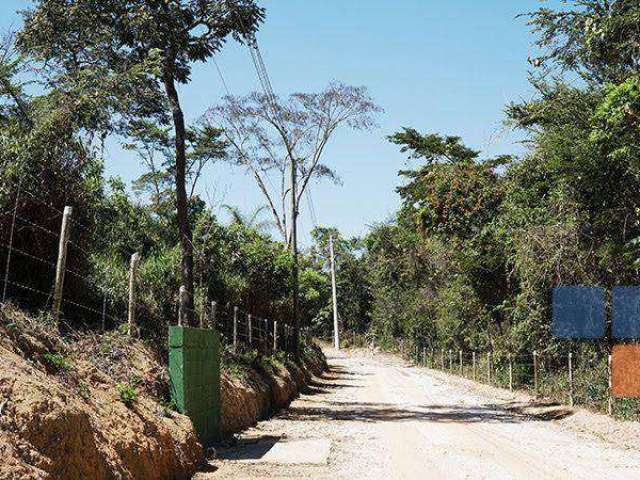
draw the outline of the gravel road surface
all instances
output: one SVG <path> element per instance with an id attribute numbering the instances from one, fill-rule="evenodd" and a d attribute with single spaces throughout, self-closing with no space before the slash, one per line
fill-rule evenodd
<path id="1" fill-rule="evenodd" d="M 640 427 L 638 423 L 621 422 L 580 409 L 540 405 L 527 396 L 478 384 L 471 381 L 413 365 L 387 354 L 377 354 L 364 350 L 338 352 L 326 349 L 330 370 L 320 378 L 287 410 L 239 436 L 237 444 L 219 451 L 208 472 L 199 473 L 195 479 L 275 479 L 279 478 L 340 479 L 521 479 L 640 479 Z"/>

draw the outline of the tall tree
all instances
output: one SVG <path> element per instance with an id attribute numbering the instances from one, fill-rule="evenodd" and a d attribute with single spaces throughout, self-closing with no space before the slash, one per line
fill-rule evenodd
<path id="1" fill-rule="evenodd" d="M 187 130 L 177 85 L 189 83 L 192 63 L 206 61 L 220 50 L 229 36 L 241 41 L 254 34 L 264 18 L 264 11 L 252 0 L 207 1 L 202 0 L 63 0 L 37 0 L 34 8 L 25 12 L 24 27 L 19 36 L 19 44 L 23 51 L 44 62 L 53 74 L 53 81 L 58 84 L 67 84 L 80 93 L 88 95 L 110 89 L 106 96 L 111 96 L 112 112 L 127 121 L 133 117 L 154 117 L 163 122 L 171 119 L 174 136 L 175 166 L 174 171 L 176 212 L 182 252 L 181 270 L 182 282 L 190 293 L 188 307 L 192 307 L 193 281 L 193 254 L 192 229 L 188 220 L 187 159 Z"/>
<path id="2" fill-rule="evenodd" d="M 297 166 L 297 187 L 294 193 L 298 207 L 311 181 L 322 179 L 340 181 L 335 171 L 322 161 L 325 148 L 338 128 L 344 126 L 357 130 L 367 130 L 375 127 L 375 114 L 382 111 L 373 101 L 365 88 L 351 86 L 340 83 L 332 83 L 319 93 L 297 93 L 284 100 L 256 93 L 243 97 L 226 96 L 223 103 L 210 109 L 207 115 L 208 122 L 222 129 L 224 137 L 230 144 L 229 157 L 235 164 L 246 168 L 264 196 L 276 226 L 286 245 L 290 245 L 294 213 L 287 207 L 287 200 L 291 192 L 291 181 L 289 167 L 293 158 Z"/>
<path id="3" fill-rule="evenodd" d="M 328 177 L 337 181 L 337 177 L 333 170 L 321 162 L 326 146 L 337 129 L 344 125 L 354 129 L 371 129 L 375 124 L 375 113 L 382 111 L 372 100 L 364 87 L 355 87 L 332 82 L 326 89 L 318 93 L 299 93 L 291 95 L 285 103 L 272 95 L 262 95 L 254 93 L 246 97 L 238 98 L 227 96 L 223 104 L 210 109 L 208 117 L 212 124 L 221 128 L 230 144 L 230 151 L 237 164 L 245 167 L 251 173 L 264 196 L 286 245 L 292 255 L 292 307 L 294 324 L 291 349 L 297 356 L 300 325 L 298 311 L 299 270 L 297 244 L 297 219 L 301 200 L 312 178 Z M 279 194 L 269 189 L 270 177 L 275 172 Z M 287 195 L 290 199 L 287 210 Z"/>

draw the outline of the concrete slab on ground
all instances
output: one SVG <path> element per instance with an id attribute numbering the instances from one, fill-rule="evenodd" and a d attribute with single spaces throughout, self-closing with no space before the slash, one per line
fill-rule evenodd
<path id="1" fill-rule="evenodd" d="M 252 443 L 248 443 L 225 452 L 219 455 L 223 458 L 244 463 L 298 465 L 327 465 L 331 447 L 331 440 L 319 438 L 293 439 L 269 437 Z"/>

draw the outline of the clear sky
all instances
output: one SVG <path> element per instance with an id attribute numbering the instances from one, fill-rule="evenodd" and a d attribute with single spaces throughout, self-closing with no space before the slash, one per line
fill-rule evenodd
<path id="1" fill-rule="evenodd" d="M 400 203 L 394 189 L 400 183 L 396 172 L 406 164 L 396 146 L 389 144 L 384 138 L 404 125 L 420 130 L 460 135 L 467 144 L 490 155 L 522 151 L 516 134 L 506 132 L 502 125 L 504 106 L 510 101 L 531 97 L 531 90 L 527 81 L 528 57 L 532 40 L 524 19 L 515 15 L 535 9 L 543 4 L 538 0 L 339 0 L 262 0 L 268 19 L 257 37 L 276 93 L 284 95 L 298 91 L 317 91 L 333 80 L 368 87 L 372 96 L 386 111 L 379 118 L 380 128 L 370 132 L 341 131 L 329 146 L 324 161 L 336 169 L 344 185 L 312 184 L 311 194 L 319 224 L 336 226 L 349 235 L 361 235 L 370 224 L 387 219 Z M 241 170 L 219 165 L 207 172 L 200 189 L 216 208 L 223 203 L 235 205 L 247 212 L 263 202 L 252 180 Z M 213 63 L 195 67 L 192 83 L 180 89 L 187 119 L 196 120 L 225 93 Z M 247 48 L 230 43 L 218 57 L 217 61 L 232 94 L 244 94 L 259 87 Z M 131 180 L 142 172 L 135 159 L 111 142 L 106 165 L 108 174 Z M 14 11 L 30 6 L 31 2 L 24 0 L 1 0 L 0 5 L 0 28 L 19 27 L 19 17 Z M 302 240 L 307 239 L 312 223 L 308 205 L 302 205 Z M 548 6 L 560 3 L 554 0 L 543 3 Z"/>

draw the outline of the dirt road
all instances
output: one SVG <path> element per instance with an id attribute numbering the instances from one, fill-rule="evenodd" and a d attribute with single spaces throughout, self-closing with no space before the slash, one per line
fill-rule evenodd
<path id="1" fill-rule="evenodd" d="M 616 422 L 604 416 L 561 408 L 534 408 L 528 398 L 408 364 L 388 355 L 374 355 L 364 351 L 339 353 L 327 350 L 331 369 L 285 412 L 242 435 L 238 445 L 219 451 L 210 472 L 199 474 L 196 479 L 256 479 L 261 478 L 368 479 L 640 479 L 640 428 L 637 424 Z"/>

